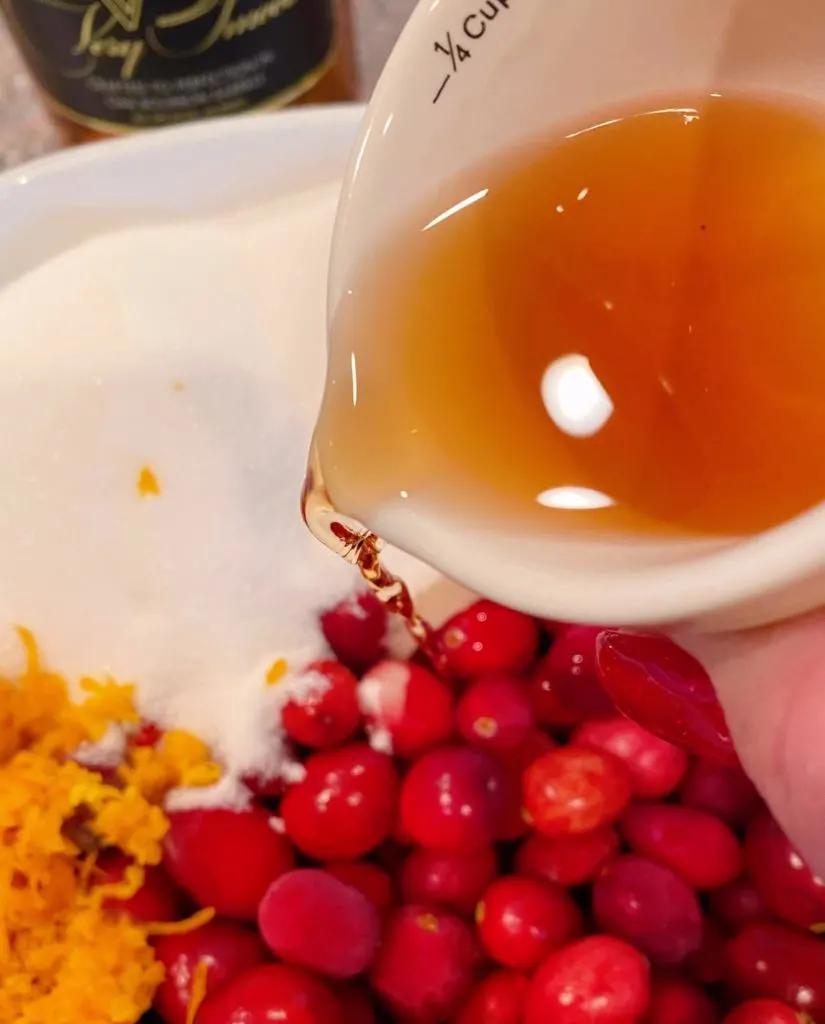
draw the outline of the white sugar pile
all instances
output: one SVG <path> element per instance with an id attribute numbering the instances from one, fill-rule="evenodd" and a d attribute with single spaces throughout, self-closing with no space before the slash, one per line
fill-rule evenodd
<path id="1" fill-rule="evenodd" d="M 324 651 L 316 615 L 355 588 L 354 571 L 312 540 L 301 521 L 298 505 L 307 449 L 323 382 L 325 323 L 325 273 L 335 194 L 325 189 L 251 220 L 133 230 L 98 238 L 46 264 L 0 292 L 0 637 L 0 668 L 14 671 L 21 655 L 12 628 L 17 622 L 35 631 L 49 664 L 71 675 L 91 674 L 138 682 L 142 712 L 163 726 L 182 726 L 202 736 L 230 768 L 230 783 L 246 771 L 277 766 L 282 753 L 271 729 L 277 689 L 264 687 L 266 670 L 280 657 L 296 667 Z M 420 590 L 435 578 L 430 571 L 405 559 L 402 573 Z"/>

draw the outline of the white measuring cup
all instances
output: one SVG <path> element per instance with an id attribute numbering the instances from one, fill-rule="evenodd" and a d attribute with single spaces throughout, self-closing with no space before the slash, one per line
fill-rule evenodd
<path id="1" fill-rule="evenodd" d="M 425 196 L 435 193 L 441 183 L 489 157 L 609 106 L 662 95 L 736 92 L 781 93 L 825 102 L 825 5 L 819 0 L 532 0 L 421 0 L 389 61 L 366 114 L 344 186 L 334 239 L 329 291 L 330 318 L 366 259 Z M 758 536 L 704 540 L 584 535 L 563 530 L 536 535 L 464 510 L 459 519 L 446 509 L 395 500 L 375 509 L 366 527 L 475 591 L 534 614 L 559 620 L 715 631 L 748 627 L 780 619 L 825 603 L 825 504 Z"/>

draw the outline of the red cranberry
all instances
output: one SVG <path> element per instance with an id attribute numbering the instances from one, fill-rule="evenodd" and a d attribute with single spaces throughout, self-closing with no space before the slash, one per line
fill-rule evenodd
<path id="1" fill-rule="evenodd" d="M 553 692 L 562 706 L 570 710 L 576 722 L 615 717 L 617 708 L 602 686 L 596 664 L 596 639 L 604 630 L 600 627 L 568 625 L 559 629 L 549 651 L 542 659 L 537 669 L 546 680 L 547 688 Z"/>
<path id="2" fill-rule="evenodd" d="M 291 701 L 283 708 L 282 719 L 284 729 L 288 736 L 297 743 L 310 748 L 322 749 L 335 746 L 350 738 L 361 724 L 356 690 L 357 680 L 351 671 L 339 662 L 326 660 L 310 663 L 300 675 L 300 684 L 307 692 L 301 699 Z"/>
<path id="3" fill-rule="evenodd" d="M 303 969 L 283 964 L 265 964 L 250 969 L 217 988 L 204 1002 L 197 1015 L 197 1024 L 271 1024 L 276 1021 L 280 1024 L 349 1024 L 343 1019 L 340 1006 L 332 991 L 323 981 Z"/>
<path id="4" fill-rule="evenodd" d="M 785 835 L 768 810 L 764 809 L 751 820 L 747 833 L 745 847 L 746 868 L 769 913 L 804 928 L 825 923 L 825 882 L 810 869 Z"/>
<path id="5" fill-rule="evenodd" d="M 138 746 L 155 747 L 163 736 L 163 730 L 156 724 L 150 721 L 144 720 L 139 723 L 135 731 L 132 735 L 130 741 L 133 746 Z"/>
<path id="6" fill-rule="evenodd" d="M 643 1016 L 649 1001 L 650 986 L 648 962 L 635 948 L 620 940 L 606 935 L 595 935 L 575 942 L 549 956 L 534 975 L 528 994 L 524 1022 L 530 1024 L 636 1024 Z"/>
<path id="7" fill-rule="evenodd" d="M 355 859 L 371 851 L 389 836 L 394 824 L 398 797 L 398 782 L 391 758 L 372 749 L 366 744 L 353 744 L 334 750 L 315 754 L 306 761 L 306 778 L 288 790 L 281 803 L 281 812 L 288 834 L 303 853 L 318 860 Z"/>
<path id="8" fill-rule="evenodd" d="M 498 874 L 498 859 L 495 849 L 491 845 L 464 852 L 445 850 L 436 850 L 419 847 L 415 848 L 406 859 L 401 870 L 400 883 L 405 903 L 442 906 L 462 914 L 472 914 L 484 892 Z"/>
<path id="9" fill-rule="evenodd" d="M 621 828 L 626 842 L 635 852 L 669 866 L 695 889 L 704 890 L 716 888 L 736 878 L 742 868 L 742 854 L 737 838 L 723 821 L 705 812 L 672 804 L 653 803 L 631 805 L 622 817 Z"/>
<path id="10" fill-rule="evenodd" d="M 569 887 L 579 886 L 592 881 L 603 867 L 617 854 L 619 847 L 619 837 L 613 825 L 606 825 L 583 834 L 553 837 L 533 834 L 523 842 L 516 853 L 515 866 L 518 874 Z"/>
<path id="11" fill-rule="evenodd" d="M 757 999 L 744 1002 L 734 1009 L 724 1020 L 723 1024 L 803 1024 L 803 1019 L 791 1007 L 784 1003 L 771 999 Z"/>
<path id="12" fill-rule="evenodd" d="M 285 781 L 281 775 L 272 776 L 256 773 L 252 773 L 242 777 L 243 784 L 248 788 L 252 795 L 264 800 L 281 798 L 285 789 Z"/>
<path id="13" fill-rule="evenodd" d="M 604 632 L 597 641 L 597 661 L 603 685 L 621 711 L 655 734 L 692 752 L 725 763 L 738 763 L 721 705 L 709 677 L 698 661 L 672 641 L 664 637 Z"/>
<path id="14" fill-rule="evenodd" d="M 263 939 L 276 956 L 285 961 L 305 967 L 325 976 L 341 979 L 353 977 L 365 970 L 374 957 L 380 937 L 380 919 L 375 907 L 360 891 L 317 869 L 298 869 L 282 876 L 272 884 L 261 902 L 258 915 L 258 924 Z"/>
<path id="15" fill-rule="evenodd" d="M 386 656 L 386 639 L 388 623 L 388 612 L 384 604 L 371 592 L 365 591 L 350 596 L 320 616 L 321 629 L 327 642 L 338 660 L 359 675 Z"/>
<path id="16" fill-rule="evenodd" d="M 423 1024 L 434 1024 L 450 1017 L 465 999 L 472 985 L 479 953 L 472 931 L 463 920 L 444 911 L 420 906 L 406 906 L 397 911 L 389 923 L 371 973 L 372 987 L 392 1012 L 403 1019 Z"/>
<path id="17" fill-rule="evenodd" d="M 582 920 L 578 907 L 563 888 L 534 880 L 517 876 L 507 876 L 497 880 L 487 889 L 476 911 L 477 930 L 483 946 L 491 958 L 503 966 L 526 971 L 534 970 L 548 954 L 560 948 L 581 932 Z"/>
<path id="18" fill-rule="evenodd" d="M 527 669 L 535 656 L 539 640 L 539 628 L 532 618 L 488 600 L 479 600 L 450 619 L 439 631 L 439 641 L 450 672 L 458 678 L 472 678 L 490 673 L 505 672 L 518 673 Z"/>
<path id="19" fill-rule="evenodd" d="M 359 891 L 373 904 L 380 916 L 384 917 L 395 904 L 395 898 L 393 881 L 389 874 L 377 865 L 364 861 L 341 861 L 326 864 L 323 869 L 334 878 Z"/>
<path id="20" fill-rule="evenodd" d="M 452 1024 L 522 1024 L 525 1005 L 530 982 L 523 974 L 508 970 L 497 970 L 490 974 L 477 985 L 467 1001 L 454 1019 Z"/>
<path id="21" fill-rule="evenodd" d="M 688 768 L 688 759 L 683 750 L 651 733 L 636 723 L 624 717 L 616 717 L 605 721 L 585 723 L 574 735 L 572 742 L 580 746 L 608 751 L 623 761 L 629 773 L 634 795 L 638 797 L 654 799 L 668 795 L 678 786 Z"/>
<path id="22" fill-rule="evenodd" d="M 412 766 L 403 783 L 400 804 L 402 825 L 415 842 L 429 848 L 451 850 L 466 850 L 489 845 L 497 835 L 503 816 L 505 793 L 505 775 L 499 765 L 485 754 L 465 747 L 449 747 L 426 754 Z"/>
<path id="23" fill-rule="evenodd" d="M 707 811 L 722 819 L 734 829 L 738 829 L 745 825 L 761 802 L 758 792 L 739 765 L 726 765 L 703 759 L 697 759 L 690 765 L 680 790 L 680 799 L 684 805 Z"/>
<path id="24" fill-rule="evenodd" d="M 453 734 L 453 695 L 449 688 L 428 669 L 410 662 L 384 660 L 365 674 L 358 687 L 358 699 L 374 747 L 402 758 L 413 758 L 449 741 Z"/>
<path id="25" fill-rule="evenodd" d="M 144 877 L 142 885 L 134 895 L 126 899 L 108 897 L 103 904 L 107 909 L 126 911 L 135 920 L 148 923 L 174 921 L 181 917 L 184 911 L 182 894 L 167 873 L 160 867 L 147 866 L 142 869 Z M 130 858 L 118 851 L 106 851 L 99 857 L 96 867 L 101 874 L 103 884 L 116 883 L 122 881 L 127 868 L 133 863 Z"/>
<path id="26" fill-rule="evenodd" d="M 516 749 L 497 753 L 496 758 L 504 770 L 505 776 L 505 794 L 503 819 L 498 832 L 498 838 L 503 841 L 512 841 L 520 838 L 528 833 L 530 829 L 523 812 L 523 780 L 526 769 L 543 755 L 556 748 L 555 742 L 545 733 L 537 729 L 531 732 Z"/>
<path id="27" fill-rule="evenodd" d="M 745 927 L 726 947 L 726 977 L 733 990 L 746 997 L 763 997 L 781 1000 L 818 1021 L 825 1020 L 825 943 L 812 935 L 789 925 L 771 922 L 757 922 Z"/>
<path id="28" fill-rule="evenodd" d="M 719 925 L 714 919 L 706 915 L 702 919 L 702 936 L 700 948 L 684 961 L 684 967 L 694 981 L 704 986 L 710 986 L 722 982 L 725 976 L 724 957 L 726 938 Z"/>
<path id="29" fill-rule="evenodd" d="M 367 988 L 361 984 L 350 982 L 336 986 L 335 994 L 341 1009 L 341 1024 L 376 1024 L 376 1016 L 372 998 Z"/>
<path id="30" fill-rule="evenodd" d="M 701 947 L 702 939 L 702 913 L 696 896 L 683 880 L 669 868 L 634 855 L 628 855 L 612 861 L 595 881 L 592 894 L 594 914 L 600 929 L 633 943 L 655 963 L 664 966 L 676 966 Z"/>
<path id="31" fill-rule="evenodd" d="M 631 791 L 629 777 L 622 763 L 609 753 L 568 746 L 552 751 L 533 763 L 525 772 L 523 790 L 525 811 L 531 824 L 539 831 L 547 835 L 576 834 L 593 830 L 617 818 L 630 800 Z"/>
<path id="32" fill-rule="evenodd" d="M 154 941 L 155 956 L 165 969 L 165 978 L 154 994 L 154 1005 L 166 1024 L 186 1024 L 192 995 L 192 983 L 195 970 L 200 962 L 207 963 L 206 994 L 210 993 L 245 970 L 263 963 L 269 958 L 266 948 L 257 934 L 239 923 L 215 919 L 190 932 L 156 937 Z"/>
<path id="33" fill-rule="evenodd" d="M 564 730 L 580 723 L 580 716 L 561 701 L 553 686 L 553 676 L 548 670 L 548 656 L 544 655 L 538 662 L 529 674 L 527 681 L 528 689 L 536 722 L 544 728 Z"/>
<path id="34" fill-rule="evenodd" d="M 467 687 L 458 703 L 456 715 L 458 728 L 464 739 L 472 746 L 494 753 L 516 749 L 532 733 L 535 724 L 530 700 L 524 684 L 517 678 L 504 675 L 489 675 L 478 679 Z"/>
<path id="35" fill-rule="evenodd" d="M 646 1024 L 718 1024 L 721 1015 L 719 1009 L 710 997 L 700 988 L 679 975 L 659 975 L 652 979 L 650 1004 L 644 1020 Z"/>
<path id="36" fill-rule="evenodd" d="M 294 866 L 293 848 L 287 838 L 274 828 L 273 817 L 259 805 L 246 810 L 200 809 L 169 813 L 170 827 L 164 842 L 165 862 L 170 874 L 200 905 L 213 908 L 223 916 L 254 920 L 260 900 L 271 883 Z"/>
<path id="37" fill-rule="evenodd" d="M 753 921 L 763 920 L 770 915 L 759 893 L 750 880 L 745 877 L 741 877 L 709 893 L 709 908 L 715 919 L 734 934 Z"/>

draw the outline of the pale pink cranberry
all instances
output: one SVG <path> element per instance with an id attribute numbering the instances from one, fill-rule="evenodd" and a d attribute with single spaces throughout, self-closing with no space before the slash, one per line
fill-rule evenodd
<path id="1" fill-rule="evenodd" d="M 724 1018 L 723 1024 L 803 1024 L 805 1018 L 801 1017 L 788 1004 L 772 999 L 756 999 L 743 1002 Z"/>
<path id="2" fill-rule="evenodd" d="M 346 598 L 320 616 L 321 629 L 327 642 L 338 660 L 359 675 L 386 656 L 386 639 L 388 624 L 388 610 L 372 592 L 364 591 Z"/>
<path id="3" fill-rule="evenodd" d="M 357 680 L 353 673 L 340 662 L 324 660 L 310 663 L 301 675 L 306 681 L 315 680 L 315 684 L 308 682 L 306 695 L 299 701 L 291 701 L 283 708 L 282 723 L 287 736 L 298 744 L 315 749 L 323 749 L 336 746 L 353 736 L 361 721 L 356 692 Z"/>
<path id="4" fill-rule="evenodd" d="M 778 917 L 804 928 L 825 924 L 825 881 L 813 872 L 800 855 L 767 809 L 763 809 L 752 818 L 748 827 L 745 845 L 746 866 L 750 877 L 768 911 Z"/>
<path id="5" fill-rule="evenodd" d="M 702 911 L 693 890 L 669 868 L 634 855 L 627 855 L 610 863 L 595 881 L 592 894 L 593 911 L 597 924 L 602 930 L 632 943 L 659 966 L 679 965 L 702 946 Z"/>
<path id="6" fill-rule="evenodd" d="M 655 975 L 652 981 L 650 1004 L 645 1019 L 645 1024 L 718 1024 L 722 1012 L 704 990 L 678 974 Z"/>
<path id="7" fill-rule="evenodd" d="M 711 913 L 728 931 L 734 934 L 751 922 L 767 919 L 771 916 L 758 891 L 748 877 L 741 877 L 715 890 L 709 894 L 708 900 Z"/>
<path id="8" fill-rule="evenodd" d="M 383 919 L 396 903 L 393 880 L 387 872 L 377 865 L 367 861 L 340 861 L 324 864 L 324 870 L 333 877 L 361 892 L 374 906 Z"/>
<path id="9" fill-rule="evenodd" d="M 440 906 L 453 910 L 461 914 L 472 914 L 485 891 L 498 874 L 498 859 L 496 851 L 492 846 L 483 846 L 469 851 L 437 850 L 420 847 L 413 849 L 402 865 L 400 876 L 401 892 L 405 903 Z"/>
<path id="10" fill-rule="evenodd" d="M 755 787 L 738 764 L 721 764 L 703 759 L 696 759 L 689 767 L 680 790 L 680 800 L 685 805 L 706 811 L 719 817 L 734 829 L 742 828 L 762 802 Z"/>
<path id="11" fill-rule="evenodd" d="M 647 1009 L 650 993 L 649 965 L 647 959 L 629 944 L 610 936 L 595 935 L 577 941 L 550 955 L 538 969 L 532 979 L 527 999 L 524 1024 L 638 1024 Z"/>
<path id="12" fill-rule="evenodd" d="M 617 855 L 620 843 L 616 829 L 609 824 L 578 835 L 545 836 L 537 833 L 532 834 L 520 846 L 516 854 L 515 867 L 519 874 L 568 887 L 580 886 L 591 882 L 605 865 Z"/>
<path id="13" fill-rule="evenodd" d="M 488 675 L 471 682 L 460 699 L 456 711 L 456 717 L 459 731 L 467 744 L 492 753 L 511 751 L 518 748 L 534 730 L 535 724 L 531 703 L 524 683 L 518 678 L 505 675 Z"/>
<path id="14" fill-rule="evenodd" d="M 580 746 L 608 751 L 624 762 L 630 776 L 634 796 L 645 798 L 660 798 L 668 795 L 675 790 L 683 778 L 688 767 L 688 758 L 683 750 L 651 733 L 626 717 L 615 717 L 604 721 L 587 722 L 573 735 L 572 742 Z"/>
<path id="15" fill-rule="evenodd" d="M 500 878 L 493 882 L 484 894 L 476 910 L 477 931 L 483 947 L 492 959 L 503 966 L 525 971 L 532 971 L 551 953 L 565 945 L 580 934 L 582 927 L 581 911 L 564 888 L 513 875 Z"/>
<path id="16" fill-rule="evenodd" d="M 817 1022 L 825 1019 L 825 943 L 813 934 L 779 922 L 756 922 L 747 926 L 729 941 L 725 950 L 726 980 L 734 992 L 745 997 L 763 997 L 783 1001 L 801 1013 L 806 1013 Z"/>
<path id="17" fill-rule="evenodd" d="M 262 806 L 254 805 L 247 810 L 205 809 L 187 810 L 169 814 L 169 830 L 164 841 L 164 863 L 170 874 L 201 906 L 214 908 L 218 914 L 252 921 L 256 918 L 259 903 L 271 883 L 294 866 L 294 850 L 288 838 L 282 834 L 275 819 Z"/>
<path id="18" fill-rule="evenodd" d="M 377 909 L 360 891 L 338 880 L 325 871 L 307 868 L 293 871 L 284 875 L 272 884 L 261 902 L 258 914 L 259 929 L 266 944 L 278 958 L 332 978 L 343 979 L 353 977 L 363 972 L 373 960 L 380 940 L 381 926 Z"/>
<path id="19" fill-rule="evenodd" d="M 527 819 L 537 831 L 547 835 L 580 834 L 598 828 L 616 819 L 628 804 L 631 794 L 630 779 L 624 764 L 610 753 L 569 746 L 556 749 L 535 761 L 524 773 L 523 796 Z"/>
<path id="20" fill-rule="evenodd" d="M 143 883 L 134 895 L 126 899 L 106 898 L 103 904 L 107 909 L 125 911 L 138 922 L 170 922 L 182 917 L 185 909 L 183 895 L 167 873 L 160 867 L 143 867 Z M 134 862 L 120 851 L 111 850 L 102 852 L 95 865 L 102 884 L 121 882 L 127 869 Z"/>
<path id="21" fill-rule="evenodd" d="M 444 655 L 449 671 L 456 677 L 466 679 L 497 672 L 518 673 L 526 670 L 534 659 L 539 640 L 539 630 L 535 620 L 523 614 L 496 604 L 488 600 L 480 600 L 452 617 L 439 631 L 439 646 Z"/>
<path id="22" fill-rule="evenodd" d="M 388 837 L 394 827 L 398 800 L 398 782 L 392 759 L 364 744 L 353 744 L 334 750 L 317 753 L 306 760 L 306 777 L 288 790 L 282 801 L 280 810 L 288 835 L 304 854 L 318 860 L 356 859 L 373 850 Z"/>
<path id="23" fill-rule="evenodd" d="M 363 677 L 358 687 L 358 700 L 372 744 L 375 748 L 402 758 L 413 758 L 449 741 L 453 734 L 454 699 L 451 690 L 429 670 L 412 662 L 384 660 L 368 671 Z"/>
<path id="24" fill-rule="evenodd" d="M 192 931 L 156 937 L 153 941 L 155 956 L 165 969 L 165 978 L 155 992 L 153 1004 L 166 1024 L 186 1024 L 191 1000 L 194 972 L 200 963 L 206 963 L 206 994 L 210 993 L 245 970 L 263 963 L 269 959 L 268 951 L 256 932 L 236 922 L 215 919 Z"/>
<path id="25" fill-rule="evenodd" d="M 476 985 L 468 999 L 453 1020 L 452 1024 L 522 1024 L 529 984 L 529 980 L 525 975 L 515 971 L 502 969 L 494 971 Z"/>
<path id="26" fill-rule="evenodd" d="M 621 829 L 627 843 L 636 853 L 669 866 L 692 887 L 698 890 L 714 889 L 731 881 L 739 875 L 742 867 L 742 852 L 736 836 L 722 820 L 702 811 L 673 804 L 655 803 L 630 805 L 621 819 Z"/>
<path id="27" fill-rule="evenodd" d="M 419 845 L 434 849 L 455 850 L 469 850 L 489 845 L 497 835 L 503 816 L 505 793 L 505 778 L 503 770 L 492 758 L 480 752 L 464 747 L 449 747 L 426 754 L 411 767 L 402 784 L 400 806 L 401 818 L 406 831 Z"/>
<path id="28" fill-rule="evenodd" d="M 197 1014 L 197 1024 L 321 1024 L 350 1024 L 342 1017 L 342 1010 L 330 987 L 314 975 L 304 969 L 284 964 L 265 964 L 247 970 L 216 989 L 204 1002 Z"/>
<path id="29" fill-rule="evenodd" d="M 386 928 L 382 944 L 371 972 L 371 986 L 390 1011 L 401 1019 L 419 1024 L 435 1024 L 451 1017 L 458 1009 L 471 989 L 478 960 L 478 949 L 471 929 L 463 920 L 445 911 L 421 906 L 406 906 L 397 911 Z"/>

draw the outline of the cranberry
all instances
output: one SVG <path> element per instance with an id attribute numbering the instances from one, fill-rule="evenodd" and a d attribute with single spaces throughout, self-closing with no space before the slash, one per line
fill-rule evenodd
<path id="1" fill-rule="evenodd" d="M 727 979 L 732 988 L 742 996 L 771 998 L 781 1000 L 818 1021 L 825 1021 L 825 943 L 810 934 L 786 924 L 770 922 L 756 922 L 747 926 L 729 941 L 725 951 Z"/>
<path id="2" fill-rule="evenodd" d="M 155 992 L 154 1005 L 166 1024 L 187 1024 L 194 972 L 200 962 L 207 964 L 206 987 L 207 994 L 247 969 L 263 963 L 269 958 L 266 948 L 256 933 L 237 922 L 215 919 L 190 932 L 156 937 L 154 941 L 155 956 L 165 969 L 165 978 Z"/>
<path id="3" fill-rule="evenodd" d="M 389 874 L 377 865 L 364 861 L 341 861 L 326 864 L 324 870 L 333 877 L 362 893 L 373 905 L 383 918 L 395 904 L 395 897 L 393 881 Z"/>
<path id="4" fill-rule="evenodd" d="M 471 745 L 493 753 L 516 749 L 533 731 L 535 723 L 530 700 L 525 686 L 518 678 L 504 675 L 489 675 L 478 679 L 467 687 L 458 703 L 456 715 L 458 728 L 464 739 Z"/>
<path id="5" fill-rule="evenodd" d="M 523 974 L 508 970 L 497 970 L 490 974 L 476 986 L 471 995 L 454 1019 L 452 1024 L 522 1024 L 529 982 Z"/>
<path id="6" fill-rule="evenodd" d="M 495 849 L 490 845 L 467 851 L 434 850 L 421 847 L 415 848 L 406 859 L 401 870 L 400 883 L 403 897 L 406 903 L 442 906 L 462 914 L 473 913 L 482 895 L 498 873 L 498 859 Z"/>
<path id="7" fill-rule="evenodd" d="M 784 1003 L 771 999 L 747 1000 L 734 1009 L 724 1020 L 723 1024 L 802 1024 L 803 1020 L 791 1007 Z"/>
<path id="8" fill-rule="evenodd" d="M 415 905 L 404 907 L 397 911 L 389 923 L 371 973 L 371 985 L 391 1011 L 403 1019 L 426 1024 L 434 1024 L 450 1017 L 465 999 L 472 985 L 479 951 L 470 927 L 459 918 L 444 911 Z"/>
<path id="9" fill-rule="evenodd" d="M 366 987 L 361 984 L 350 982 L 336 986 L 335 993 L 341 1009 L 341 1024 L 376 1024 L 376 1016 L 372 998 Z"/>
<path id="10" fill-rule="evenodd" d="M 388 626 L 388 612 L 384 604 L 371 592 L 365 591 L 350 596 L 320 615 L 321 628 L 327 642 L 338 660 L 359 676 L 386 655 L 386 638 Z"/>
<path id="11" fill-rule="evenodd" d="M 496 758 L 505 771 L 505 804 L 503 818 L 498 833 L 498 838 L 504 841 L 517 840 L 531 831 L 523 813 L 523 783 L 524 773 L 528 767 L 546 753 L 556 748 L 554 741 L 545 733 L 537 729 L 531 732 L 517 748 L 504 752 L 497 752 Z"/>
<path id="12" fill-rule="evenodd" d="M 501 606 L 489 600 L 480 600 L 450 618 L 439 631 L 439 643 L 450 672 L 458 678 L 472 678 L 490 673 L 505 672 L 519 673 L 527 669 L 535 656 L 539 640 L 539 630 L 535 620 L 521 613 Z"/>
<path id="13" fill-rule="evenodd" d="M 764 919 L 770 916 L 760 894 L 748 878 L 741 877 L 711 892 L 709 896 L 709 908 L 715 919 L 731 932 L 735 933 L 751 922 Z"/>
<path id="14" fill-rule="evenodd" d="M 527 971 L 535 969 L 549 953 L 560 948 L 581 932 L 582 922 L 581 913 L 572 899 L 563 888 L 523 877 L 507 876 L 497 880 L 487 889 L 476 911 L 477 930 L 483 946 L 492 959 L 504 966 Z"/>
<path id="15" fill-rule="evenodd" d="M 702 919 L 701 942 L 699 949 L 684 961 L 684 966 L 693 980 L 702 985 L 709 986 L 722 982 L 725 976 L 724 961 L 724 954 L 726 942 L 726 937 L 717 922 L 706 914 Z"/>
<path id="16" fill-rule="evenodd" d="M 622 712 L 655 734 L 694 753 L 727 763 L 738 763 L 724 715 L 710 679 L 698 661 L 672 641 L 664 637 L 604 632 L 597 641 L 597 661 L 604 687 Z"/>
<path id="17" fill-rule="evenodd" d="M 530 822 L 539 831 L 548 835 L 575 834 L 590 831 L 616 819 L 628 804 L 631 793 L 629 777 L 624 765 L 609 753 L 569 746 L 554 750 L 534 762 L 524 774 L 524 806 Z"/>
<path id="18" fill-rule="evenodd" d="M 736 878 L 742 868 L 742 855 L 738 839 L 723 821 L 705 812 L 672 804 L 653 803 L 631 805 L 621 820 L 621 828 L 626 842 L 635 852 L 669 866 L 695 889 L 703 890 L 716 888 Z"/>
<path id="19" fill-rule="evenodd" d="M 697 759 L 689 767 L 680 791 L 680 799 L 684 805 L 707 811 L 722 819 L 735 830 L 744 826 L 761 802 L 758 792 L 739 765 L 726 765 L 703 759 Z"/>
<path id="20" fill-rule="evenodd" d="M 282 876 L 272 884 L 260 904 L 258 922 L 261 935 L 268 946 L 279 959 L 313 970 L 320 974 L 340 979 L 353 977 L 366 969 L 374 957 L 380 937 L 380 919 L 376 908 L 360 891 L 318 869 L 298 869 Z"/>
<path id="21" fill-rule="evenodd" d="M 485 754 L 465 747 L 449 747 L 426 754 L 412 766 L 403 783 L 400 804 L 402 825 L 410 836 L 420 845 L 436 849 L 466 850 L 489 845 L 497 835 L 503 816 L 505 793 L 505 775 L 499 765 Z"/>
<path id="22" fill-rule="evenodd" d="M 259 773 L 251 773 L 244 776 L 242 781 L 252 795 L 263 800 L 270 800 L 280 798 L 285 790 L 285 781 L 282 775 L 272 776 Z"/>
<path id="23" fill-rule="evenodd" d="M 609 864 L 595 882 L 592 895 L 594 916 L 600 928 L 633 943 L 658 965 L 667 966 L 677 965 L 700 948 L 702 941 L 702 913 L 696 896 L 683 880 L 667 867 L 634 855 L 626 855 Z"/>
<path id="24" fill-rule="evenodd" d="M 335 746 L 350 738 L 360 725 L 360 713 L 356 692 L 357 680 L 351 671 L 340 662 L 327 660 L 310 663 L 302 672 L 298 681 L 307 692 L 300 700 L 292 700 L 283 708 L 282 720 L 285 733 L 297 743 L 310 748 L 322 749 Z"/>
<path id="25" fill-rule="evenodd" d="M 450 740 L 453 734 L 453 695 L 449 688 L 428 669 L 409 662 L 385 660 L 372 668 L 362 679 L 358 688 L 358 699 L 374 747 L 402 758 L 414 758 Z"/>
<path id="26" fill-rule="evenodd" d="M 108 909 L 126 911 L 135 920 L 148 923 L 173 921 L 181 917 L 184 911 L 182 894 L 167 873 L 161 867 L 149 866 L 143 868 L 143 883 L 134 895 L 125 899 L 110 897 L 105 899 L 103 905 Z M 126 869 L 134 862 L 121 852 L 112 850 L 101 854 L 96 865 L 104 884 L 122 882 Z"/>
<path id="27" fill-rule="evenodd" d="M 613 825 L 605 825 L 591 831 L 577 835 L 559 836 L 553 837 L 533 834 L 522 843 L 516 854 L 515 867 L 519 874 L 568 887 L 579 886 L 592 881 L 604 865 L 615 856 L 619 848 L 619 837 Z"/>
<path id="28" fill-rule="evenodd" d="M 652 981 L 650 1003 L 645 1019 L 645 1024 L 717 1024 L 721 1015 L 719 1009 L 710 997 L 700 988 L 681 976 L 668 974 L 654 977 Z"/>
<path id="29" fill-rule="evenodd" d="M 608 751 L 623 761 L 629 773 L 634 795 L 643 798 L 660 798 L 669 794 L 678 786 L 688 767 L 688 757 L 681 749 L 651 733 L 636 723 L 624 717 L 617 717 L 605 721 L 585 723 L 575 734 L 572 741 L 579 746 Z"/>
<path id="30" fill-rule="evenodd" d="M 650 985 L 648 961 L 629 944 L 610 936 L 596 935 L 575 942 L 549 956 L 535 973 L 528 993 L 524 1024 L 636 1024 L 642 1018 L 649 1001 Z"/>
<path id="31" fill-rule="evenodd" d="M 164 842 L 165 862 L 170 874 L 200 905 L 213 908 L 224 916 L 254 921 L 260 901 L 271 882 L 294 867 L 293 849 L 288 839 L 273 827 L 273 817 L 262 807 L 255 805 L 246 810 L 206 809 L 188 810 L 169 814 L 170 827 Z"/>
<path id="32" fill-rule="evenodd" d="M 745 847 L 746 865 L 752 881 L 769 912 L 805 929 L 825 922 L 825 882 L 810 869 L 766 808 L 751 819 L 747 833 Z"/>
<path id="33" fill-rule="evenodd" d="M 155 747 L 163 736 L 163 730 L 156 723 L 146 720 L 142 720 L 131 737 L 130 743 L 134 746 L 138 746 Z"/>
<path id="34" fill-rule="evenodd" d="M 306 777 L 288 790 L 281 803 L 281 812 L 288 834 L 303 853 L 317 860 L 356 859 L 378 846 L 392 832 L 397 808 L 398 784 L 392 760 L 364 744 L 353 744 L 335 750 L 317 753 L 306 761 Z"/>
<path id="35" fill-rule="evenodd" d="M 197 1024 L 271 1024 L 274 1020 L 281 1024 L 348 1024 L 343 1018 L 340 1006 L 331 989 L 322 981 L 307 971 L 293 966 L 281 964 L 266 964 L 249 969 L 218 988 L 204 1002 L 197 1015 Z"/>
<path id="36" fill-rule="evenodd" d="M 596 639 L 603 631 L 601 627 L 566 625 L 559 630 L 548 653 L 542 658 L 537 670 L 546 681 L 546 686 L 558 699 L 561 705 L 572 713 L 576 722 L 615 717 L 617 708 L 602 686 L 596 664 Z"/>
<path id="37" fill-rule="evenodd" d="M 538 662 L 528 676 L 527 684 L 536 723 L 545 728 L 563 730 L 579 724 L 581 720 L 579 715 L 561 701 L 553 686 L 553 676 L 548 670 L 548 658 L 546 654 Z"/>

